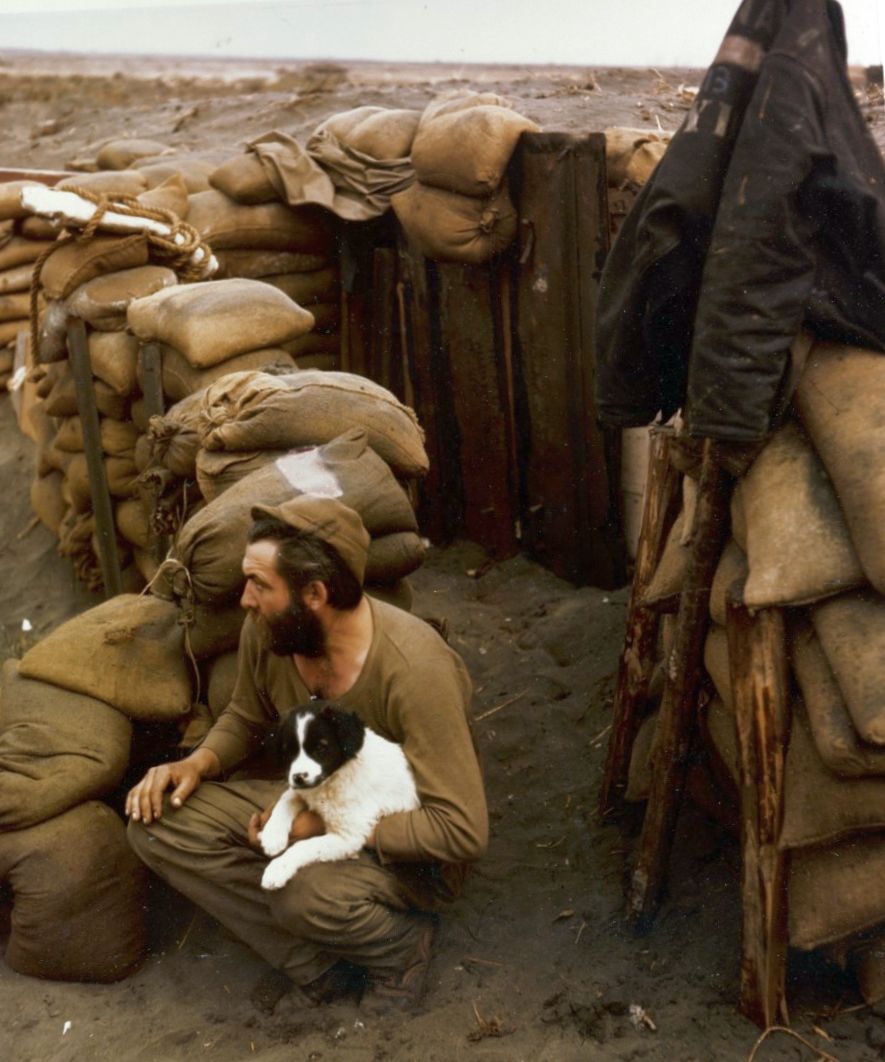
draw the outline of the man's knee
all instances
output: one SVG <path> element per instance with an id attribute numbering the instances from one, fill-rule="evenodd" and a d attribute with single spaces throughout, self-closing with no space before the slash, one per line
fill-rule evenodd
<path id="1" fill-rule="evenodd" d="M 130 818 L 127 825 L 127 838 L 130 846 L 143 862 L 150 866 L 152 862 L 153 850 L 155 839 L 144 823 Z"/>
<path id="2" fill-rule="evenodd" d="M 310 939 L 317 933 L 333 932 L 341 926 L 354 906 L 352 890 L 345 888 L 340 863 L 317 863 L 301 868 L 293 879 L 281 889 L 268 892 L 271 914 L 281 926 L 294 935 Z"/>

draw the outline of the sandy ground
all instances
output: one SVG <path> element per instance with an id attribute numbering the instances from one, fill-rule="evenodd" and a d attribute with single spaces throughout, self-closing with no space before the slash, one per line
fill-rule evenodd
<path id="1" fill-rule="evenodd" d="M 632 845 L 631 827 L 601 824 L 595 811 L 628 593 L 574 588 L 520 557 L 485 569 L 485 555 L 468 542 L 432 552 L 416 579 L 416 612 L 448 618 L 452 642 L 466 660 L 478 689 L 474 708 L 487 777 L 493 833 L 490 851 L 442 926 L 423 1013 L 373 1022 L 349 1006 L 304 1011 L 285 998 L 270 1017 L 255 1011 L 247 996 L 265 966 L 211 921 L 158 883 L 150 896 L 150 954 L 141 972 L 114 986 L 40 982 L 14 974 L 0 960 L 0 1057 L 18 1062 L 162 1062 L 203 1057 L 225 1062 L 289 1059 L 509 1060 L 636 1059 L 700 1062 L 747 1059 L 759 1033 L 736 1010 L 739 942 L 738 849 L 734 840 L 692 808 L 682 814 L 667 897 L 650 936 L 637 938 L 623 924 L 623 885 Z M 0 109 L 5 131 L 1 165 L 62 167 L 98 140 L 119 134 L 157 137 L 175 147 L 226 157 L 245 139 L 275 127 L 301 133 L 330 113 L 364 103 L 419 107 L 440 91 L 458 86 L 501 90 L 547 129 L 595 131 L 611 124 L 678 126 L 686 106 L 680 85 L 697 85 L 697 71 L 350 66 L 155 61 L 0 54 Z M 27 490 L 33 466 L 32 447 L 15 429 L 8 397 L 0 400 L 0 544 L 0 656 L 16 655 L 32 640 L 93 601 L 75 586 L 47 531 L 31 526 Z M 881 1057 L 885 1014 L 861 1006 L 853 984 L 814 956 L 795 956 L 789 972 L 793 1028 L 843 1062 Z M 780 1033 L 764 1043 L 759 1059 L 815 1058 L 815 1054 Z M 631 1020 L 634 1003 L 650 1021 Z M 24 618 L 35 628 L 29 636 L 20 632 Z"/>

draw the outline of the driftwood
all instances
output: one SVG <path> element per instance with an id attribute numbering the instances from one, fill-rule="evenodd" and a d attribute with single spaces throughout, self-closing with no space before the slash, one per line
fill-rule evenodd
<path id="1" fill-rule="evenodd" d="M 644 716 L 649 693 L 649 683 L 655 663 L 655 651 L 660 618 L 658 614 L 640 605 L 658 563 L 678 504 L 680 476 L 669 460 L 670 432 L 663 429 L 652 430 L 646 491 L 635 569 L 628 610 L 625 641 L 620 661 L 613 711 L 613 719 L 600 798 L 600 811 L 604 816 L 621 808 L 626 787 L 632 750 L 639 724 Z"/>

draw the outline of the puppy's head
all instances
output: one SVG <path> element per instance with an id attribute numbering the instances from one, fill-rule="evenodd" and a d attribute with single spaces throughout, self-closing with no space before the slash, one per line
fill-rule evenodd
<path id="1" fill-rule="evenodd" d="M 272 733 L 269 742 L 275 761 L 285 772 L 286 782 L 295 789 L 313 788 L 325 780 L 346 762 L 356 756 L 363 744 L 365 726 L 357 714 L 342 709 L 333 702 L 315 701 L 295 709 L 282 719 Z"/>

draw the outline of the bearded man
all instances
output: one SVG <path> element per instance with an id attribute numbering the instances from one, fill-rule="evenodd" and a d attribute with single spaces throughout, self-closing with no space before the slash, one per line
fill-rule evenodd
<path id="1" fill-rule="evenodd" d="M 303 495 L 279 507 L 256 507 L 243 562 L 245 586 L 240 603 L 248 610 L 240 640 L 237 681 L 231 701 L 199 746 L 182 760 L 152 768 L 126 797 L 130 843 L 149 868 L 213 916 L 284 975 L 308 1005 L 326 1002 L 352 991 L 357 980 L 368 981 L 362 1004 L 375 1012 L 418 1005 L 426 980 L 437 913 L 459 895 L 468 864 L 481 857 L 487 844 L 487 814 L 482 779 L 468 720 L 472 686 L 462 661 L 425 621 L 362 593 L 369 537 L 357 513 L 333 499 Z M 267 862 L 256 837 L 285 786 L 261 761 L 262 738 L 280 717 L 312 698 L 334 699 L 382 736 L 401 744 L 414 774 L 421 808 L 382 818 L 358 859 L 306 866 L 279 891 L 264 891 L 259 883 Z M 321 819 L 306 810 L 295 819 L 290 839 L 295 842 L 325 832 Z"/>

